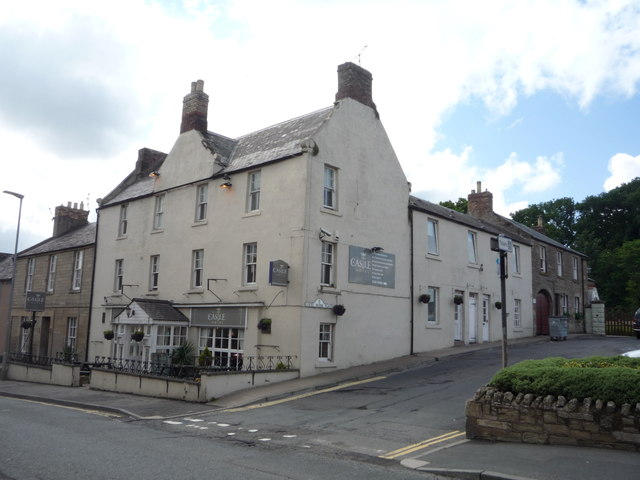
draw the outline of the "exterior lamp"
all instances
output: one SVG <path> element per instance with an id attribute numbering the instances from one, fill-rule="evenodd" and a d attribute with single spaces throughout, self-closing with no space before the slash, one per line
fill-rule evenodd
<path id="1" fill-rule="evenodd" d="M 220 186 L 220 188 L 224 189 L 228 189 L 232 187 L 231 178 L 228 174 L 226 174 L 223 176 L 224 184 L 223 182 Z"/>
<path id="2" fill-rule="evenodd" d="M 5 346 L 3 355 L 1 377 L 3 381 L 7 378 L 9 362 L 9 356 L 11 344 L 11 326 L 13 302 L 13 296 L 15 285 L 17 265 L 17 257 L 18 245 L 20 226 L 23 195 L 15 192 L 5 190 L 4 193 L 14 196 L 20 200 L 19 207 L 19 211 L 13 259 L 13 268 L 8 307 L 8 313 L 5 326 Z"/>
<path id="3" fill-rule="evenodd" d="M 152 171 L 149 175 L 149 177 L 156 178 L 160 176 L 160 173 L 157 171 Z"/>

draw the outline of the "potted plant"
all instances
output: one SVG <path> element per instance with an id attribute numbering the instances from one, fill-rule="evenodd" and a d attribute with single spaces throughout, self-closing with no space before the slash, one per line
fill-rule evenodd
<path id="1" fill-rule="evenodd" d="M 455 305 L 459 305 L 463 303 L 463 297 L 464 296 L 457 294 L 453 296 L 453 301 Z"/>
<path id="2" fill-rule="evenodd" d="M 332 310 L 335 315 L 340 316 L 344 315 L 345 311 L 346 313 L 346 308 L 342 305 L 340 304 L 338 304 L 333 306 Z"/>
<path id="3" fill-rule="evenodd" d="M 494 304 L 495 308 L 499 310 L 502 308 L 502 302 L 500 301 L 496 301 Z"/>
<path id="4" fill-rule="evenodd" d="M 200 353 L 199 358 L 199 365 L 202 366 L 211 366 L 212 364 L 212 352 L 207 348 L 209 347 L 205 347 L 205 349 Z"/>
<path id="5" fill-rule="evenodd" d="M 430 298 L 431 298 L 429 294 L 421 294 L 418 298 L 419 302 L 424 303 L 426 303 L 425 304 L 430 302 Z"/>
<path id="6" fill-rule="evenodd" d="M 105 330 L 103 333 L 105 339 L 108 340 L 112 340 L 114 337 L 114 331 L 112 330 Z"/>
<path id="7" fill-rule="evenodd" d="M 132 339 L 137 342 L 139 342 L 143 340 L 144 336 L 145 336 L 144 331 L 140 330 L 137 330 L 132 333 Z"/>
<path id="8" fill-rule="evenodd" d="M 258 328 L 264 333 L 271 333 L 271 326 L 272 322 L 271 318 L 262 318 L 258 323 Z"/>

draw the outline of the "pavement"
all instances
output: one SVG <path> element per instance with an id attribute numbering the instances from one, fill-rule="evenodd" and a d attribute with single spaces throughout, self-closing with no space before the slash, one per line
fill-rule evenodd
<path id="1" fill-rule="evenodd" d="M 447 356 L 466 353 L 474 350 L 500 347 L 500 342 L 485 344 L 469 345 L 407 356 L 366 365 L 333 371 L 329 373 L 256 387 L 227 395 L 209 403 L 197 403 L 92 390 L 87 386 L 74 388 L 9 380 L 0 381 L 0 397 L 9 397 L 124 415 L 140 420 L 178 418 L 275 400 L 336 386 L 345 383 L 403 371 L 429 364 Z M 425 472 L 425 478 L 448 478 L 502 480 L 600 480 L 615 473 L 616 480 L 637 480 L 640 476 L 640 454 L 636 452 L 577 447 L 462 440 L 422 455 L 400 461 L 406 467 Z M 511 340 L 511 344 L 525 342 L 549 342 L 549 337 L 533 337 L 524 339 Z M 567 341 L 571 341 L 574 336 L 570 335 Z"/>

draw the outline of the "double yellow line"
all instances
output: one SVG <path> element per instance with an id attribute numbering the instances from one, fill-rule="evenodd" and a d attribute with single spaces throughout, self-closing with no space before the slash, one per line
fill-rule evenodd
<path id="1" fill-rule="evenodd" d="M 465 435 L 465 432 L 461 432 L 457 430 L 438 436 L 431 438 L 415 444 L 409 445 L 404 447 L 380 456 L 380 458 L 389 459 L 394 459 L 398 457 L 407 455 L 436 444 L 459 437 Z"/>

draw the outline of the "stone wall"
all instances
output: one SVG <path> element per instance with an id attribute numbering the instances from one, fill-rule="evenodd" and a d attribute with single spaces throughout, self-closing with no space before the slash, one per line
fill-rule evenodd
<path id="1" fill-rule="evenodd" d="M 489 387 L 481 387 L 466 405 L 466 438 L 527 443 L 566 445 L 620 449 L 640 452 L 640 403 L 633 405 L 625 404 L 619 407 L 612 402 L 604 402 L 588 398 L 581 402 L 575 399 L 569 400 L 563 397 L 526 395 L 501 392 Z"/>

